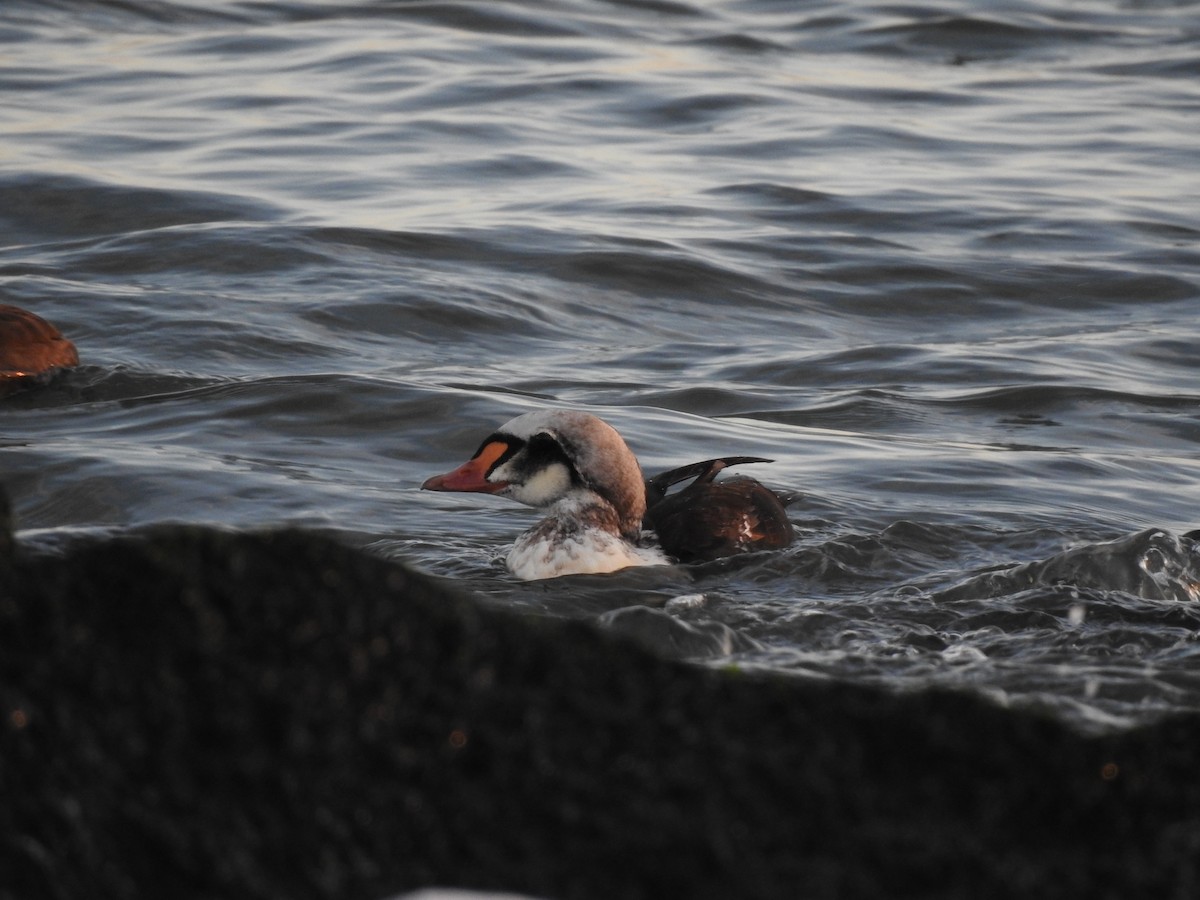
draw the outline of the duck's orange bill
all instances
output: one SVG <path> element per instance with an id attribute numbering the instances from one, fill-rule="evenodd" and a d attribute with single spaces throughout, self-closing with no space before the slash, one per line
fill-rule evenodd
<path id="1" fill-rule="evenodd" d="M 472 459 L 450 472 L 429 478 L 421 485 L 424 490 L 455 492 L 475 492 L 496 493 L 508 486 L 507 482 L 490 482 L 485 478 L 492 467 L 509 448 L 507 444 L 501 441 L 493 441 L 486 444 Z"/>

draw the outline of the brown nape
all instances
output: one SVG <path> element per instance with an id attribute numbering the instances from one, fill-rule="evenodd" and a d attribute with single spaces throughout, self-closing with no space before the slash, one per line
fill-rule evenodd
<path id="1" fill-rule="evenodd" d="M 647 511 L 644 523 L 656 532 L 664 552 L 684 563 L 703 562 L 746 552 L 781 549 L 791 545 L 794 533 L 781 499 L 772 491 L 753 478 L 737 477 L 718 482 L 713 479 L 725 466 L 749 462 L 766 462 L 770 460 L 752 457 L 731 457 L 710 460 L 666 472 L 647 481 Z M 693 483 L 674 494 L 666 494 L 669 486 L 695 476 Z"/>
<path id="2" fill-rule="evenodd" d="M 15 379 L 29 379 L 44 375 L 56 369 L 78 365 L 79 359 L 75 346 L 47 321 L 28 311 L 14 306 L 0 305 L 0 382 Z"/>

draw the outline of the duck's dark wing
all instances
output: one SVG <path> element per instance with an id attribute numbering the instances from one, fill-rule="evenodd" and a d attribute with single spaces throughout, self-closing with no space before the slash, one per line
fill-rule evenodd
<path id="1" fill-rule="evenodd" d="M 689 479 L 695 478 L 698 482 L 705 483 L 711 482 L 718 472 L 729 466 L 753 463 L 768 463 L 774 461 L 766 458 L 743 456 L 734 456 L 707 460 L 676 468 L 659 474 L 646 480 L 646 497 L 647 507 L 652 507 L 665 498 L 670 487 Z"/>
<path id="2" fill-rule="evenodd" d="M 648 480 L 646 524 L 656 532 L 663 551 L 682 562 L 702 562 L 750 551 L 780 549 L 791 545 L 794 534 L 782 500 L 772 491 L 753 478 L 737 477 L 718 482 L 712 480 L 723 467 L 748 462 L 770 462 L 765 459 L 753 457 L 729 457 L 705 461 L 666 472 Z M 673 494 L 666 494 L 670 486 L 693 476 L 693 483 Z"/>

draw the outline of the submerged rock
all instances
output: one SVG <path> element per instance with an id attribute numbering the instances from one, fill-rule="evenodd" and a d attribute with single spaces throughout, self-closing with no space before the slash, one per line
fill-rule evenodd
<path id="1" fill-rule="evenodd" d="M 973 576 L 953 587 L 937 593 L 940 602 L 979 598 L 1001 597 L 1033 588 L 1067 585 L 1083 589 L 1118 591 L 1153 601 L 1194 602 L 1200 600 L 1200 549 L 1194 532 L 1178 537 L 1163 529 L 1152 528 L 1113 540 L 1074 547 L 1049 557 Z"/>
<path id="2" fill-rule="evenodd" d="M 0 604 L 0 897 L 379 898 L 431 885 L 512 891 L 540 897 L 615 897 L 1194 896 L 1200 881 L 1200 717 L 1182 717 L 1120 735 L 1089 739 L 1050 719 L 951 693 L 898 694 L 848 685 L 716 671 L 655 658 L 632 644 L 580 623 L 519 616 L 483 606 L 448 583 L 308 533 L 244 534 L 184 526 L 74 544 L 65 556 L 16 555 Z"/>

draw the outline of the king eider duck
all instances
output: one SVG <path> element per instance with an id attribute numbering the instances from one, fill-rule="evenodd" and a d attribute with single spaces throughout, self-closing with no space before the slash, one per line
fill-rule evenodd
<path id="1" fill-rule="evenodd" d="M 57 370 L 78 365 L 79 359 L 75 346 L 50 323 L 25 309 L 9 305 L 0 305 L 0 396 L 17 388 L 45 380 Z"/>
<path id="2" fill-rule="evenodd" d="M 529 413 L 512 419 L 484 440 L 470 460 L 450 472 L 427 479 L 422 490 L 493 493 L 548 511 L 544 519 L 517 539 L 507 558 L 507 567 L 518 579 L 533 580 L 571 574 L 604 573 L 635 566 L 705 561 L 753 550 L 779 549 L 790 545 L 794 534 L 779 496 L 749 477 L 713 481 L 718 472 L 729 465 L 770 461 L 755 457 L 727 457 L 681 467 L 644 481 L 639 463 L 617 431 L 597 417 L 580 411 L 550 410 Z M 644 527 L 655 532 L 658 547 L 640 544 Z M 692 478 L 692 484 L 672 494 L 669 487 Z"/>

